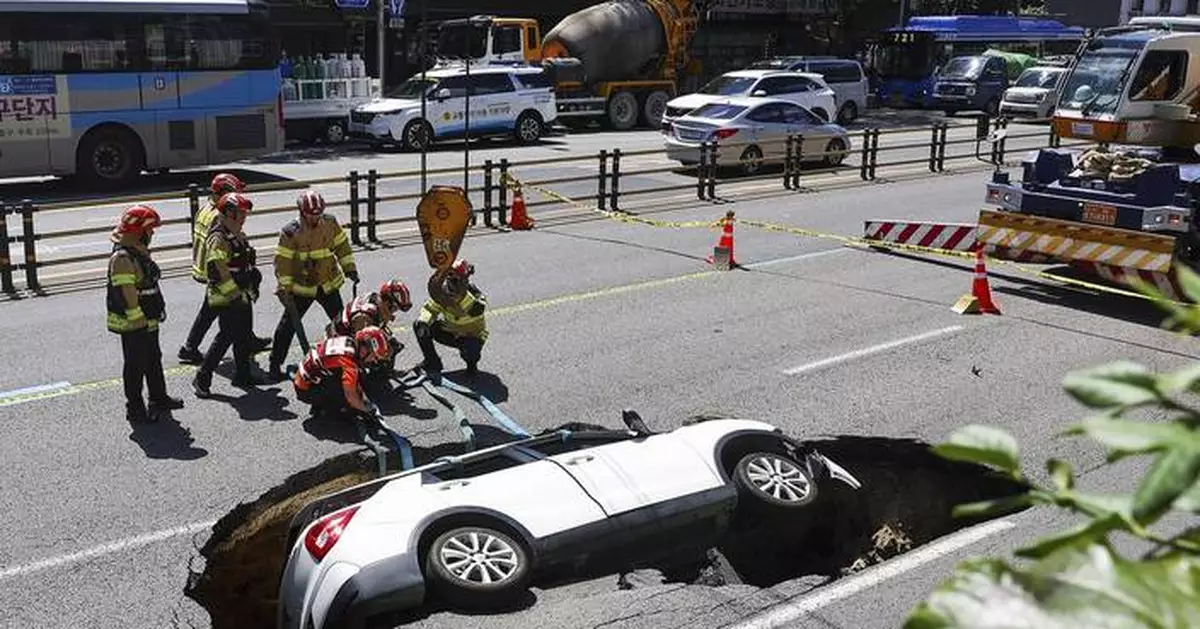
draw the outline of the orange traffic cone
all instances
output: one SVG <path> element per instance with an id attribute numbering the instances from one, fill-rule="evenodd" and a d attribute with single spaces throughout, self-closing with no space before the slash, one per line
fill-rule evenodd
<path id="1" fill-rule="evenodd" d="M 708 263 L 712 264 L 723 270 L 727 270 L 738 266 L 734 254 L 734 235 L 733 237 L 735 215 L 733 211 L 728 211 L 722 222 L 722 233 L 712 255 L 707 258 Z"/>
<path id="2" fill-rule="evenodd" d="M 509 223 L 509 227 L 514 230 L 531 230 L 534 226 L 534 220 L 528 216 L 526 206 L 521 187 L 518 185 L 513 188 L 512 214 Z"/>
<path id="3" fill-rule="evenodd" d="M 961 297 L 952 309 L 959 314 L 977 314 L 984 313 L 997 315 L 1002 314 L 992 298 L 985 262 L 985 258 L 982 246 L 975 249 L 976 261 L 972 289 L 972 293 Z"/>

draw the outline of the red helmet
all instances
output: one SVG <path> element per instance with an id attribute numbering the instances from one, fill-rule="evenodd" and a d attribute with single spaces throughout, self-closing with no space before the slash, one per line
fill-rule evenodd
<path id="1" fill-rule="evenodd" d="M 326 211 L 326 204 L 325 200 L 321 194 L 314 190 L 307 190 L 300 195 L 297 200 L 297 208 L 302 215 L 309 216 L 320 216 Z"/>
<path id="2" fill-rule="evenodd" d="M 390 354 L 391 348 L 386 333 L 380 328 L 376 326 L 367 326 L 355 334 L 355 342 L 357 346 L 359 357 L 366 362 L 373 362 L 386 360 Z"/>
<path id="3" fill-rule="evenodd" d="M 380 298 L 388 303 L 392 309 L 398 309 L 405 311 L 410 310 L 412 306 L 410 292 L 404 282 L 397 280 L 393 280 L 382 283 L 378 291 Z"/>
<path id="4" fill-rule="evenodd" d="M 221 215 L 230 218 L 247 215 L 253 208 L 253 203 L 246 195 L 235 192 L 223 195 L 218 201 L 216 206 Z"/>
<path id="5" fill-rule="evenodd" d="M 219 197 L 227 193 L 236 192 L 240 193 L 245 191 L 245 186 L 244 182 L 234 175 L 229 173 L 220 173 L 215 176 L 211 182 L 210 189 L 212 194 Z"/>
<path id="6" fill-rule="evenodd" d="M 122 215 L 117 229 L 118 233 L 125 234 L 131 233 L 144 234 L 146 230 L 156 228 L 161 225 L 161 219 L 157 211 L 147 205 L 136 205 L 127 209 Z"/>
<path id="7" fill-rule="evenodd" d="M 473 274 L 475 270 L 474 266 L 464 259 L 460 259 L 455 261 L 451 268 L 453 272 L 461 277 L 466 278 Z"/>

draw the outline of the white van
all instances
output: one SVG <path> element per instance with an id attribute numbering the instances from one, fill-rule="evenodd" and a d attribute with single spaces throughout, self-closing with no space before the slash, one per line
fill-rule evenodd
<path id="1" fill-rule="evenodd" d="M 868 107 L 869 83 L 861 65 L 858 61 L 833 57 L 793 56 L 780 56 L 755 62 L 747 69 L 779 69 L 818 74 L 823 76 L 827 85 L 835 92 L 839 106 L 837 113 L 837 121 L 841 124 L 849 123 L 861 115 Z"/>
<path id="2" fill-rule="evenodd" d="M 421 74 L 415 75 L 382 98 L 359 106 L 350 112 L 350 137 L 364 139 L 374 145 L 397 144 L 410 151 L 418 151 L 439 140 L 464 136 L 467 129 L 466 90 L 471 89 L 470 110 L 470 133 L 472 137 L 512 135 L 521 144 L 535 144 L 558 116 L 553 83 L 540 66 L 472 67 L 468 76 L 464 65 L 426 71 L 424 81 Z M 425 118 L 421 116 L 421 94 L 425 92 Z"/>

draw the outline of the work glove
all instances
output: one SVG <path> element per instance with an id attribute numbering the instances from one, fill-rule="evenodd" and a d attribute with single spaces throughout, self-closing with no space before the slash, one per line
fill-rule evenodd
<path id="1" fill-rule="evenodd" d="M 357 270 L 351 270 L 345 273 L 346 277 L 356 284 L 361 282 L 360 277 Z"/>

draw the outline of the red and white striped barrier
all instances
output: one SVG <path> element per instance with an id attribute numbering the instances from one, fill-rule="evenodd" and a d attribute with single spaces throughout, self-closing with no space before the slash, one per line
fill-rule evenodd
<path id="1" fill-rule="evenodd" d="M 894 243 L 953 251 L 973 251 L 976 241 L 976 228 L 975 224 L 949 223 L 934 223 L 891 221 L 876 221 L 865 221 L 864 228 L 864 239 L 888 243 Z"/>
<path id="2" fill-rule="evenodd" d="M 1114 283 L 1133 288 L 1126 278 L 1130 275 L 1134 275 L 1142 280 L 1155 286 L 1169 299 L 1180 302 L 1188 302 L 1187 298 L 1179 286 L 1174 273 L 1164 273 L 1119 267 L 1098 263 L 1080 261 L 1071 263 L 1072 267 L 1082 272 L 1097 276 Z"/>

